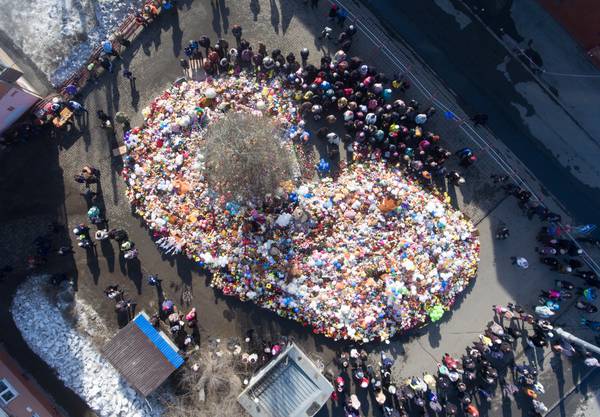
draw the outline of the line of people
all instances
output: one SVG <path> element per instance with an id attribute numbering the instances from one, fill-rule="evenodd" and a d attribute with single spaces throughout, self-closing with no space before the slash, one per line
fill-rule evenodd
<path id="1" fill-rule="evenodd" d="M 117 242 L 120 251 L 125 260 L 129 260 L 137 258 L 139 253 L 133 241 L 130 240 L 126 231 L 119 228 L 115 228 L 109 229 L 107 219 L 98 205 L 95 204 L 90 206 L 87 212 L 87 216 L 90 223 L 96 226 L 97 230 L 93 234 L 94 239 L 93 241 L 89 226 L 84 223 L 80 223 L 73 228 L 73 232 L 78 242 L 78 246 L 87 250 L 95 251 L 95 241 L 113 240 Z M 96 191 L 92 191 L 89 187 L 93 184 L 99 185 L 100 181 L 100 170 L 90 165 L 86 165 L 82 169 L 80 173 L 74 176 L 75 182 L 85 184 L 86 190 L 82 195 L 93 204 L 96 198 L 99 194 L 99 189 L 97 186 Z"/>

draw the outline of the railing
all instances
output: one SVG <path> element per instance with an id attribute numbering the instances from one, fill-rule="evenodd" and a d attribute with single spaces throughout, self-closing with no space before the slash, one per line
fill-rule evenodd
<path id="1" fill-rule="evenodd" d="M 74 85 L 80 88 L 86 84 L 90 77 L 90 73 L 87 68 L 89 64 L 97 60 L 102 54 L 102 46 L 97 46 L 93 51 L 89 58 L 84 65 L 84 66 L 74 73 L 57 88 L 61 95 L 65 95 L 65 88 L 70 85 Z M 142 26 L 136 22 L 136 18 L 134 14 L 129 14 L 119 26 L 116 32 L 124 39 L 129 40 L 133 39 L 137 35 L 138 29 Z M 144 6 L 153 4 L 160 10 L 161 2 L 156 0 L 146 0 Z M 117 42 L 113 42 L 113 48 L 119 52 L 121 49 L 121 45 Z M 96 67 L 93 71 L 97 71 Z"/>

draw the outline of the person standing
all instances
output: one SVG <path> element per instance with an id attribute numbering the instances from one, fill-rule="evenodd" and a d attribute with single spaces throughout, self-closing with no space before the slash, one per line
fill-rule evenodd
<path id="1" fill-rule="evenodd" d="M 110 40 L 106 40 L 102 42 L 102 49 L 105 54 L 110 55 L 117 57 L 119 57 L 119 55 L 113 47 L 112 43 Z"/>
<path id="2" fill-rule="evenodd" d="M 345 22 L 347 18 L 348 12 L 344 9 L 342 8 L 338 10 L 336 15 L 338 24 L 341 27 L 343 27 Z"/>
<path id="3" fill-rule="evenodd" d="M 111 73 L 113 72 L 113 68 L 112 61 L 105 55 L 100 58 L 100 63 L 103 68 Z"/>
<path id="4" fill-rule="evenodd" d="M 67 104 L 67 107 L 72 110 L 75 114 L 79 114 L 82 112 L 88 113 L 88 111 L 83 105 L 78 102 L 74 100 L 70 100 Z"/>
<path id="5" fill-rule="evenodd" d="M 507 239 L 509 237 L 510 233 L 509 229 L 505 226 L 501 226 L 498 230 L 496 234 L 496 239 L 501 240 Z"/>
<path id="6" fill-rule="evenodd" d="M 346 30 L 346 33 L 351 37 L 352 37 L 356 34 L 357 30 L 355 26 L 356 25 L 350 24 Z"/>
<path id="7" fill-rule="evenodd" d="M 523 269 L 527 269 L 529 265 L 527 259 L 523 257 L 512 257 L 511 260 L 512 260 L 512 264 L 518 266 L 518 267 Z"/>
<path id="8" fill-rule="evenodd" d="M 98 110 L 97 112 L 97 116 L 100 121 L 101 121 L 102 127 L 106 128 L 110 128 L 112 125 L 110 118 L 103 110 Z"/>
<path id="9" fill-rule="evenodd" d="M 127 68 L 123 70 L 123 76 L 131 81 L 134 81 L 136 79 L 133 75 L 133 73 Z"/>
<path id="10" fill-rule="evenodd" d="M 328 19 L 331 23 L 336 17 L 338 12 L 338 8 L 337 4 L 332 4 L 328 13 Z"/>
<path id="11" fill-rule="evenodd" d="M 234 37 L 238 43 L 238 44 L 242 37 L 242 28 L 241 26 L 236 24 L 232 27 L 231 32 Z"/>
<path id="12" fill-rule="evenodd" d="M 160 289 L 162 280 L 159 279 L 158 276 L 154 275 L 150 275 L 147 277 L 148 285 L 153 286 Z"/>
<path id="13" fill-rule="evenodd" d="M 325 26 L 321 32 L 320 37 L 319 35 L 318 39 L 331 39 L 331 34 L 333 31 L 333 29 L 328 26 Z"/>

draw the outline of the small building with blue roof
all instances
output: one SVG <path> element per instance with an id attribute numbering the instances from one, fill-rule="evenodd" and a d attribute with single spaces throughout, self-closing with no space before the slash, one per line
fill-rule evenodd
<path id="1" fill-rule="evenodd" d="M 148 315 L 144 312 L 140 312 L 135 318 L 117 333 L 114 338 L 107 343 L 103 350 L 104 357 L 116 368 L 132 387 L 136 389 L 141 395 L 146 396 L 155 391 L 170 375 L 184 363 L 182 356 L 178 353 L 178 349 L 173 343 L 163 332 L 156 329 L 151 325 Z"/>

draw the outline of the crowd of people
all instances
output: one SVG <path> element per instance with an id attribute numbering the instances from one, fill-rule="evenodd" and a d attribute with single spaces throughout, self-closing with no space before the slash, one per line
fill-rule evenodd
<path id="1" fill-rule="evenodd" d="M 391 89 L 383 87 L 385 77 L 355 59 L 338 52 L 332 61 L 324 60 L 320 71 L 290 59 L 274 67 L 262 64 L 278 61 L 282 53 L 276 52 L 270 60 L 231 77 L 227 74 L 202 82 L 184 82 L 173 86 L 144 109 L 145 124 L 126 133 L 125 179 L 131 204 L 153 232 L 159 246 L 168 253 L 184 253 L 215 272 L 212 284 L 228 295 L 251 301 L 312 327 L 313 331 L 333 338 L 361 341 L 386 340 L 395 333 L 420 325 L 432 318 L 437 320 L 476 274 L 479 248 L 475 228 L 440 195 L 432 194 L 392 165 L 404 159 L 417 178 L 426 178 L 429 170 L 438 173 L 450 153 L 439 146 L 439 136 L 423 130 L 430 110 L 420 113 L 418 103 L 405 104 L 392 98 Z M 250 202 L 228 201 L 208 188 L 203 173 L 202 137 L 214 121 L 234 111 L 247 111 L 278 119 L 285 126 L 293 147 L 301 146 L 313 136 L 335 147 L 342 143 L 334 129 L 324 126 L 308 130 L 306 118 L 331 122 L 342 113 L 345 121 L 345 141 L 354 154 L 356 163 L 341 168 L 336 179 L 329 178 L 290 187 L 258 208 Z"/>
<path id="2" fill-rule="evenodd" d="M 181 313 L 176 305 L 171 299 L 166 299 L 161 302 L 160 309 L 157 313 L 153 314 L 150 320 L 151 324 L 156 328 L 160 328 L 162 322 L 168 327 L 170 333 L 178 347 L 184 351 L 190 347 L 199 343 L 199 330 L 197 325 L 198 321 L 196 309 L 192 308 L 185 314 Z M 161 282 L 155 274 L 148 276 L 148 284 L 156 288 L 159 293 L 162 291 Z"/>
<path id="3" fill-rule="evenodd" d="M 434 179 L 447 177 L 458 184 L 465 181 L 456 171 L 448 172 L 443 163 L 453 154 L 440 145 L 440 136 L 425 129 L 426 120 L 435 114 L 435 107 L 425 108 L 414 99 L 406 103 L 399 99 L 391 99 L 395 92 L 403 92 L 411 86 L 404 77 L 396 75 L 389 77 L 363 62 L 359 57 L 348 55 L 347 51 L 341 49 L 332 56 L 323 56 L 319 66 L 306 63 L 310 52 L 305 48 L 300 51 L 300 60 L 291 52 L 286 55 L 278 48 L 269 52 L 262 42 L 255 50 L 246 39 L 239 39 L 237 47 L 231 47 L 224 38 L 213 44 L 206 35 L 197 41 L 191 41 L 186 49 L 189 56 L 202 57 L 202 47 L 207 51 L 204 61 L 205 69 L 210 76 L 238 75 L 244 70 L 250 71 L 260 80 L 271 80 L 275 77 L 283 80 L 284 87 L 290 92 L 301 116 L 328 122 L 315 133 L 322 139 L 333 145 L 343 142 L 349 152 L 355 152 L 391 162 L 405 161 L 410 170 L 429 183 Z M 476 162 L 478 158 L 470 148 L 460 150 L 460 164 L 466 167 Z M 342 32 L 344 38 L 352 39 L 357 30 L 351 25 Z M 339 119 L 344 125 L 344 134 L 333 132 L 332 125 Z"/>
<path id="4" fill-rule="evenodd" d="M 489 403 L 499 390 L 503 400 L 519 400 L 529 404 L 526 411 L 542 417 L 549 410 L 540 397 L 546 392 L 538 376 L 537 364 L 517 363 L 515 355 L 519 339 L 523 339 L 530 350 L 550 346 L 555 354 L 574 359 L 581 358 L 587 367 L 599 367 L 600 363 L 584 349 L 575 347 L 566 340 L 557 336 L 552 324 L 545 319 L 527 312 L 518 305 L 510 304 L 506 306 L 494 306 L 495 318 L 471 345 L 467 347 L 462 357 L 453 357 L 446 353 L 441 359 L 435 372 L 398 380 L 392 371 L 394 360 L 382 353 L 380 359 L 375 363 L 366 351 L 353 348 L 349 351 L 343 351 L 336 361 L 340 373 L 330 373 L 329 376 L 335 388 L 331 399 L 343 405 L 346 417 L 357 417 L 361 415 L 361 403 L 357 395 L 362 391 L 370 391 L 385 417 L 402 417 L 410 415 L 443 415 L 447 416 L 464 415 L 475 417 L 479 416 L 482 405 Z"/>

